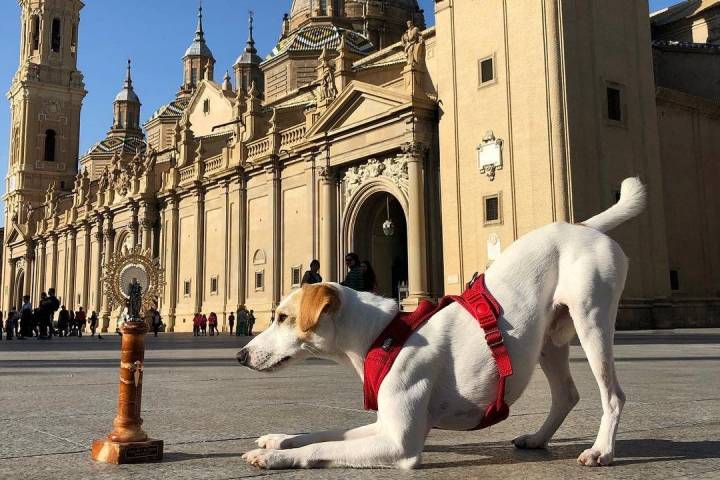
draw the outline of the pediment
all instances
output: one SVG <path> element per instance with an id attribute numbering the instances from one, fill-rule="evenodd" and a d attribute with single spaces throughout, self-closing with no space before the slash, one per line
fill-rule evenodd
<path id="1" fill-rule="evenodd" d="M 217 125 L 230 121 L 233 115 L 233 101 L 224 93 L 219 85 L 209 81 L 204 80 L 199 86 L 191 98 L 185 111 L 189 118 L 192 126 L 192 130 L 195 136 L 203 136 L 221 132 L 221 130 L 212 129 Z M 208 102 L 206 111 L 206 101 Z"/>
<path id="2" fill-rule="evenodd" d="M 19 226 L 13 221 L 11 224 L 11 229 L 9 233 L 5 238 L 5 243 L 8 245 L 16 243 L 19 241 L 25 241 L 26 237 L 25 233 L 21 230 Z"/>
<path id="3" fill-rule="evenodd" d="M 306 137 L 310 138 L 320 133 L 327 133 L 336 132 L 374 121 L 387 115 L 391 115 L 397 110 L 409 106 L 412 102 L 411 96 L 381 87 L 353 80 L 348 86 L 335 100 L 330 108 L 325 111 L 308 133 Z"/>

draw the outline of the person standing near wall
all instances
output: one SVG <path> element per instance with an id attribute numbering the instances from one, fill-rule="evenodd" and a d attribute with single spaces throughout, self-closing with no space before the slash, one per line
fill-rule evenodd
<path id="1" fill-rule="evenodd" d="M 364 288 L 363 272 L 360 263 L 358 255 L 354 253 L 348 253 L 345 258 L 345 261 L 348 271 L 341 285 L 351 288 L 358 291 L 362 291 Z"/>
<path id="2" fill-rule="evenodd" d="M 234 328 L 235 322 L 235 316 L 233 312 L 231 312 L 228 318 L 229 332 L 230 336 L 235 334 Z"/>
<path id="3" fill-rule="evenodd" d="M 307 284 L 314 284 L 322 282 L 322 277 L 319 273 L 320 263 L 317 259 L 313 259 L 310 264 L 310 270 L 307 270 L 304 274 L 301 281 L 301 286 Z"/>

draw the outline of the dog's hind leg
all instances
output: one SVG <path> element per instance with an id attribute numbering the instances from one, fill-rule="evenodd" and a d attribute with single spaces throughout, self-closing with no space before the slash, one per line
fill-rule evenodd
<path id="1" fill-rule="evenodd" d="M 615 439 L 621 414 L 625 401 L 625 396 L 618 382 L 615 369 L 613 352 L 614 326 L 619 298 L 619 294 L 606 296 L 606 301 L 592 305 L 583 304 L 576 307 L 570 306 L 570 312 L 573 318 L 578 336 L 600 390 L 603 412 L 599 430 L 595 441 L 592 447 L 582 452 L 578 458 L 578 463 L 587 466 L 602 466 L 609 465 L 614 457 Z"/>
<path id="2" fill-rule="evenodd" d="M 548 336 L 542 349 L 540 360 L 540 364 L 549 382 L 552 398 L 550 412 L 544 423 L 536 433 L 523 435 L 513 440 L 513 444 L 518 448 L 529 449 L 544 448 L 563 422 L 568 414 L 578 402 L 579 396 L 571 375 L 569 365 L 569 345 L 556 346 Z"/>

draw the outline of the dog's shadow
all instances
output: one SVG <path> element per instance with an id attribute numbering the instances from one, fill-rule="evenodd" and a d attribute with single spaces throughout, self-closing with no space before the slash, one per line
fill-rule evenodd
<path id="1" fill-rule="evenodd" d="M 509 442 L 496 442 L 450 445 L 426 445 L 424 453 L 446 453 L 479 457 L 474 459 L 431 463 L 426 455 L 422 468 L 431 469 L 452 468 L 466 466 L 476 466 L 510 464 L 575 459 L 582 451 L 591 446 L 592 442 L 585 439 L 570 438 L 554 440 L 546 449 L 525 450 L 516 448 Z M 675 441 L 663 439 L 629 439 L 631 440 L 616 440 L 616 458 L 612 464 L 616 466 L 649 463 L 676 460 L 720 459 L 720 441 Z"/>

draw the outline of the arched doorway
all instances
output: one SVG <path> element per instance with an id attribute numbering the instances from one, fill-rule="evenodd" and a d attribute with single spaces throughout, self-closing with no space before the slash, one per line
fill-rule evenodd
<path id="1" fill-rule="evenodd" d="M 407 229 L 405 214 L 401 205 L 393 194 L 386 192 L 377 192 L 367 197 L 359 208 L 354 224 L 352 235 L 351 247 L 361 260 L 368 260 L 376 273 L 378 291 L 381 295 L 398 299 L 398 289 L 401 283 L 407 285 L 408 273 Z M 383 224 L 389 219 L 392 223 L 392 233 L 387 228 L 383 230 Z"/>

